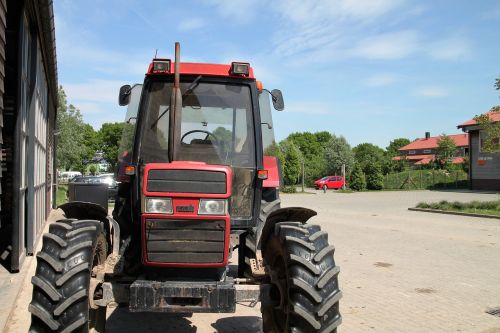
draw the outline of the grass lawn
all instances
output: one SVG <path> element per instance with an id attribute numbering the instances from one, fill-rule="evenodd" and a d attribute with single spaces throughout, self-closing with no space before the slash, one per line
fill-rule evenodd
<path id="1" fill-rule="evenodd" d="M 67 192 L 67 185 L 59 185 L 56 192 L 56 207 L 68 201 L 66 194 Z"/>
<path id="2" fill-rule="evenodd" d="M 454 202 L 442 201 L 435 203 L 428 203 L 422 202 L 415 207 L 419 208 L 430 209 L 435 209 L 447 211 L 453 211 L 458 212 L 479 214 L 492 215 L 500 216 L 500 200 L 495 200 L 493 201 L 473 201 L 465 203 L 456 201 Z"/>

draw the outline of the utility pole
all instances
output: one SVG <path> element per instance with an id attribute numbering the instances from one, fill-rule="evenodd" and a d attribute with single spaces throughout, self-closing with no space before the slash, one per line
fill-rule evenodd
<path id="1" fill-rule="evenodd" d="M 345 170 L 345 164 L 342 164 L 342 168 L 343 184 L 343 190 L 347 189 L 346 188 L 346 184 L 345 186 L 346 183 Z"/>

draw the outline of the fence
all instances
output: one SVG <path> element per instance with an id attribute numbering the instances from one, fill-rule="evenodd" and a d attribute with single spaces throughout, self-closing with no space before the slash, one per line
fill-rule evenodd
<path id="1" fill-rule="evenodd" d="M 450 189 L 467 188 L 468 184 L 468 177 L 467 173 L 461 170 L 450 171 L 442 170 L 412 170 L 393 174 L 387 174 L 384 178 L 384 189 L 444 189 L 448 188 Z"/>

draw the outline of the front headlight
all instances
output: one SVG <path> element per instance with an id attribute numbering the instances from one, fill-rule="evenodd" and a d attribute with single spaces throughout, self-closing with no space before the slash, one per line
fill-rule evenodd
<path id="1" fill-rule="evenodd" d="M 173 212 L 172 205 L 172 200 L 169 198 L 146 198 L 146 202 L 145 207 L 146 213 L 170 214 L 174 213 Z"/>
<path id="2" fill-rule="evenodd" d="M 200 215 L 225 215 L 226 213 L 227 200 L 216 199 L 200 199 L 198 213 Z"/>

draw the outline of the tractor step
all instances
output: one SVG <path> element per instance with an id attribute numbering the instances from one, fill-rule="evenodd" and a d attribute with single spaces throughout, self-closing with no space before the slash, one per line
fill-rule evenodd
<path id="1" fill-rule="evenodd" d="M 190 313 L 200 312 L 209 313 L 234 313 L 236 302 L 236 290 L 233 280 L 229 280 L 220 282 L 204 281 L 159 281 L 137 280 L 130 285 L 130 293 L 129 308 L 131 312 L 157 312 Z"/>

